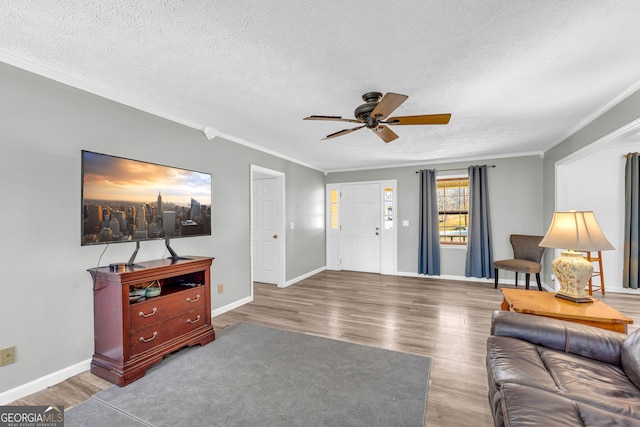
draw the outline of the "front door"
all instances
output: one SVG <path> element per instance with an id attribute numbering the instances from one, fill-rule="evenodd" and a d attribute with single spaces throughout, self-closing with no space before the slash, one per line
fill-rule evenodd
<path id="1" fill-rule="evenodd" d="M 341 223 L 340 251 L 341 269 L 346 270 L 380 273 L 381 221 L 381 190 L 380 183 L 366 183 L 362 184 L 349 184 L 341 185 L 340 211 Z"/>

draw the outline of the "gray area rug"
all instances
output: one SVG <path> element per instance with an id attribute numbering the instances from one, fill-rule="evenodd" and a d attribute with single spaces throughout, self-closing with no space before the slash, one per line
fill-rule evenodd
<path id="1" fill-rule="evenodd" d="M 186 348 L 168 357 L 147 371 L 145 377 L 123 388 L 112 386 L 64 413 L 66 426 L 304 426 L 423 426 L 426 409 L 427 391 L 431 362 L 429 358 L 239 322 L 218 334 L 215 341 L 203 347 Z"/>

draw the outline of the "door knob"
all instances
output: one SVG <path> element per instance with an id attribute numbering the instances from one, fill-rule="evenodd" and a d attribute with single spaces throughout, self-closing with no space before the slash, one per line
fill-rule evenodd
<path id="1" fill-rule="evenodd" d="M 275 233 L 272 237 L 275 239 L 279 238 L 278 237 L 277 233 L 276 235 Z"/>

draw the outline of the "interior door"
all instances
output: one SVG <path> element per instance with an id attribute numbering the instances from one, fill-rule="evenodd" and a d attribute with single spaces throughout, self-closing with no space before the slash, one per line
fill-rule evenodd
<path id="1" fill-rule="evenodd" d="M 279 191 L 278 179 L 274 177 L 261 177 L 253 179 L 253 280 L 258 282 L 274 284 L 278 284 L 279 270 L 281 263 L 281 254 L 279 242 L 281 232 L 280 228 L 281 208 L 281 201 Z"/>
<path id="2" fill-rule="evenodd" d="M 381 213 L 381 188 L 379 183 L 365 183 L 363 184 L 351 184 L 341 185 L 340 212 L 341 223 L 340 240 L 340 247 L 341 269 L 346 270 L 380 273 Z"/>

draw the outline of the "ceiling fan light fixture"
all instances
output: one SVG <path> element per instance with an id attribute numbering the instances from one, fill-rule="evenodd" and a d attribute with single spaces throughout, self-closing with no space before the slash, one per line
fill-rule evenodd
<path id="1" fill-rule="evenodd" d="M 304 118 L 304 120 L 321 120 L 344 121 L 364 124 L 361 127 L 346 129 L 333 133 L 322 139 L 329 139 L 344 135 L 365 127 L 375 131 L 377 136 L 387 143 L 399 137 L 385 125 L 427 125 L 448 124 L 451 114 L 444 114 L 392 117 L 386 121 L 385 120 L 392 112 L 408 99 L 408 96 L 400 94 L 388 92 L 384 96 L 379 92 L 367 92 L 362 97 L 365 103 L 357 107 L 354 112 L 355 120 L 351 119 L 344 119 L 340 116 L 320 116 L 314 115 Z"/>

